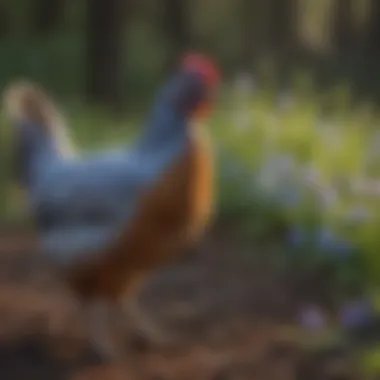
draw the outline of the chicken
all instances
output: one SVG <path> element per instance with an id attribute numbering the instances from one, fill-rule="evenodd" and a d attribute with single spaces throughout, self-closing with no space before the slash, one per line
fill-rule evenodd
<path id="1" fill-rule="evenodd" d="M 35 85 L 15 83 L 5 93 L 5 107 L 15 131 L 17 166 L 17 179 L 26 191 L 43 251 L 86 312 L 91 340 L 98 352 L 107 357 L 118 356 L 119 349 L 110 334 L 115 315 L 134 315 L 141 330 L 148 335 L 159 337 L 161 331 L 134 306 L 139 290 L 153 272 L 173 260 L 201 237 L 212 218 L 214 207 L 214 172 L 212 147 L 200 122 L 209 113 L 219 82 L 219 73 L 212 61 L 197 54 L 185 56 L 178 70 L 158 94 L 142 134 L 132 147 L 78 156 L 71 144 L 68 134 L 58 110 L 48 95 Z"/>

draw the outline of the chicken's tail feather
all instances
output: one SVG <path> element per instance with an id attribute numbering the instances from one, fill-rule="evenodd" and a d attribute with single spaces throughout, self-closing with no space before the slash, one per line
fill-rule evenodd
<path id="1" fill-rule="evenodd" d="M 58 142 L 58 146 L 63 156 L 73 156 L 75 151 L 72 143 L 69 137 L 65 121 L 60 111 L 51 98 L 39 85 L 26 81 L 20 81 L 12 83 L 4 93 L 3 99 L 5 112 L 12 122 L 27 122 L 32 123 L 40 127 L 44 133 L 48 134 Z"/>

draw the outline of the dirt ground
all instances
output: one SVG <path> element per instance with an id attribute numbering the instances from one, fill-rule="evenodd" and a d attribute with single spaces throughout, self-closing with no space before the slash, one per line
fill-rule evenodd
<path id="1" fill-rule="evenodd" d="M 337 352 L 311 354 L 295 344 L 283 339 L 283 327 L 292 322 L 297 303 L 292 294 L 290 283 L 267 271 L 263 263 L 253 259 L 249 249 L 238 246 L 227 233 L 211 233 L 198 250 L 174 265 L 159 272 L 146 287 L 141 296 L 141 304 L 162 328 L 175 334 L 177 340 L 166 346 L 154 347 L 126 336 L 125 340 L 129 347 L 125 363 L 118 365 L 102 364 L 86 342 L 82 321 L 77 316 L 72 301 L 62 285 L 58 283 L 36 251 L 33 239 L 19 234 L 3 236 L 0 241 L 0 379 L 9 380 L 67 380 L 243 380 L 345 380 L 358 378 L 350 365 L 350 354 Z M 53 333 L 48 331 L 51 325 L 57 326 Z"/>

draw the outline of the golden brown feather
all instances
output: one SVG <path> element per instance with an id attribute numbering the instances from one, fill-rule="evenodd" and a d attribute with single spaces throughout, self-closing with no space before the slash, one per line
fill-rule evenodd
<path id="1" fill-rule="evenodd" d="M 106 299 L 115 300 L 137 291 L 145 278 L 156 268 L 171 261 L 200 236 L 212 216 L 214 192 L 213 193 L 214 173 L 212 152 L 204 137 L 198 130 L 194 129 L 188 148 L 179 161 L 173 164 L 155 188 L 145 194 L 132 224 L 120 237 L 112 247 L 102 254 L 102 259 L 95 263 L 84 265 L 76 268 L 68 275 L 70 284 L 73 290 L 83 298 L 94 298 L 101 297 Z"/>

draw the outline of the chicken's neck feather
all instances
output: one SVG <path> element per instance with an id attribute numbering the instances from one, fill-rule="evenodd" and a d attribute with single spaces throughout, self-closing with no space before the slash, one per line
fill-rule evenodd
<path id="1" fill-rule="evenodd" d="M 176 143 L 180 144 L 184 143 L 188 135 L 188 127 L 187 122 L 174 113 L 170 112 L 163 108 L 156 111 L 154 121 L 151 121 L 146 127 L 139 144 L 138 145 L 140 149 L 152 152 L 171 146 Z"/>
<path id="2" fill-rule="evenodd" d="M 161 90 L 157 96 L 139 146 L 148 149 L 162 148 L 167 145 L 172 145 L 175 140 L 181 144 L 188 138 L 190 131 L 190 120 L 193 113 L 202 102 L 205 95 L 203 82 L 200 78 L 191 73 L 180 73 L 172 78 Z"/>

